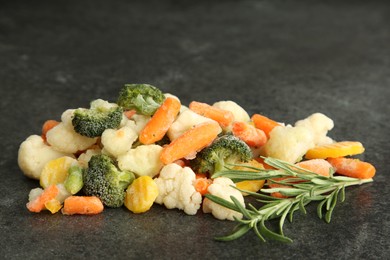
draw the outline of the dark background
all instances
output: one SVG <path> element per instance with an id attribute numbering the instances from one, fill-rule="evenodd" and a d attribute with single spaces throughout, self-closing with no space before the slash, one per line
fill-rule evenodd
<path id="1" fill-rule="evenodd" d="M 389 144 L 390 52 L 390 5 L 387 1 L 104 1 L 0 1 L 0 78 L 1 114 L 0 141 L 2 149 L 0 156 L 1 181 L 0 194 L 0 256 L 7 258 L 126 258 L 146 257 L 151 258 L 268 258 L 383 259 L 389 257 L 389 237 L 390 227 L 388 175 Z M 337 205 L 331 224 L 327 224 L 315 216 L 315 205 L 309 206 L 307 217 L 298 212 L 293 223 L 285 223 L 285 234 L 295 240 L 291 245 L 271 241 L 262 244 L 253 233 L 230 243 L 215 242 L 212 237 L 229 233 L 235 224 L 227 221 L 218 221 L 209 215 L 188 216 L 177 210 L 167 210 L 157 204 L 146 214 L 136 215 L 124 209 L 107 209 L 99 216 L 69 216 L 29 213 L 25 207 L 29 190 L 38 186 L 38 182 L 24 177 L 17 165 L 17 153 L 20 143 L 32 134 L 39 134 L 43 122 L 48 119 L 59 119 L 62 112 L 68 108 L 86 107 L 92 99 L 100 98 L 114 102 L 123 83 L 149 83 L 178 96 L 184 105 L 193 100 L 211 103 L 222 100 L 235 100 L 251 114 L 259 112 L 281 122 L 292 123 L 315 112 L 321 112 L 334 119 L 335 127 L 329 135 L 337 140 L 359 140 L 367 150 L 361 158 L 374 164 L 378 170 L 374 183 L 348 189 L 345 203 Z"/>

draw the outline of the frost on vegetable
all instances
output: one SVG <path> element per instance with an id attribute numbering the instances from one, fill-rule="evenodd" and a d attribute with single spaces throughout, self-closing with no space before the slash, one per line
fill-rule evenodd
<path id="1" fill-rule="evenodd" d="M 50 161 L 64 156 L 73 156 L 68 153 L 62 152 L 56 150 L 52 147 L 45 144 L 41 136 L 35 135 L 30 135 L 25 141 L 21 143 L 18 153 L 18 163 L 20 168 L 26 176 L 35 179 L 39 180 L 41 175 L 42 170 L 45 164 Z"/>
<path id="2" fill-rule="evenodd" d="M 155 202 L 159 204 L 164 204 L 166 208 L 171 209 L 176 208 L 182 210 L 189 215 L 195 215 L 199 208 L 202 201 L 202 197 L 200 193 L 196 191 L 193 185 L 193 181 L 195 180 L 195 173 L 188 167 L 182 167 L 174 163 L 165 166 L 162 169 L 158 178 L 154 179 L 157 185 L 159 190 L 159 194 L 157 197 Z"/>
<path id="3" fill-rule="evenodd" d="M 211 195 L 214 195 L 224 199 L 232 203 L 231 196 L 235 197 L 241 204 L 245 208 L 244 198 L 240 191 L 230 186 L 236 186 L 231 179 L 223 177 L 218 178 L 214 179 L 213 183 L 209 186 L 208 191 Z M 243 217 L 241 213 L 226 208 L 220 205 L 213 202 L 206 197 L 203 202 L 203 206 L 202 208 L 204 213 L 210 213 L 216 218 L 222 220 L 234 220 L 234 218 L 240 219 Z"/>
<path id="4" fill-rule="evenodd" d="M 159 172 L 163 165 L 160 159 L 160 156 L 163 148 L 158 145 L 153 144 L 149 145 L 141 145 L 133 149 L 131 149 L 127 152 L 121 155 L 117 159 L 119 168 L 122 170 L 126 170 L 134 172 L 138 176 L 144 176 L 146 175 L 152 177 L 156 176 Z"/>

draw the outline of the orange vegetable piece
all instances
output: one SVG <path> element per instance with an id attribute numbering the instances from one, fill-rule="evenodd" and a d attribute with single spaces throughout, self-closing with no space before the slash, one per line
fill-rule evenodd
<path id="1" fill-rule="evenodd" d="M 254 124 L 256 128 L 260 129 L 264 132 L 268 139 L 269 139 L 270 135 L 270 133 L 273 129 L 275 127 L 280 125 L 279 123 L 262 115 L 258 114 L 254 114 L 251 118 L 251 119 Z"/>
<path id="2" fill-rule="evenodd" d="M 375 167 L 371 164 L 370 163 L 351 158 L 340 157 L 338 158 L 328 158 L 327 160 L 335 169 L 337 173 L 350 177 L 362 179 L 367 179 L 371 178 L 375 176 L 376 171 Z"/>
<path id="3" fill-rule="evenodd" d="M 26 206 L 30 212 L 34 212 L 37 213 L 45 209 L 45 204 L 54 199 L 55 199 L 59 192 L 59 190 L 57 186 L 56 185 L 52 185 L 44 189 L 44 190 L 37 198 L 27 203 Z"/>
<path id="4" fill-rule="evenodd" d="M 197 177 L 194 182 L 193 184 L 196 190 L 197 191 L 203 196 L 208 193 L 208 187 L 212 184 L 212 180 L 207 178 L 201 177 Z"/>
<path id="5" fill-rule="evenodd" d="M 267 182 L 269 188 L 290 188 L 293 186 L 279 184 L 277 183 L 272 182 L 272 180 L 277 181 L 281 181 L 290 177 L 282 177 L 280 178 L 274 178 Z M 270 195 L 277 198 L 288 198 L 288 196 L 286 196 L 279 192 L 274 192 L 270 194 Z"/>
<path id="6" fill-rule="evenodd" d="M 345 141 L 341 142 L 338 142 L 326 145 L 318 146 L 308 150 L 305 156 L 305 158 L 310 159 L 319 159 L 334 158 L 347 156 L 359 154 L 363 153 L 365 149 L 364 149 L 363 145 L 359 142 L 349 141 Z"/>
<path id="7" fill-rule="evenodd" d="M 198 114 L 216 121 L 222 126 L 220 127 L 226 127 L 230 125 L 233 121 L 234 120 L 234 116 L 232 112 L 209 105 L 208 104 L 195 101 L 192 101 L 189 106 L 189 108 L 193 111 Z"/>
<path id="8" fill-rule="evenodd" d="M 221 131 L 219 124 L 213 121 L 210 121 L 199 124 L 183 133 L 183 134 L 173 141 L 168 145 L 163 148 L 160 158 L 164 164 L 168 164 L 185 157 L 198 151 L 202 149 L 211 143 L 218 135 Z"/>
<path id="9" fill-rule="evenodd" d="M 181 104 L 179 100 L 175 98 L 168 97 L 163 103 L 157 110 L 153 116 L 141 131 L 139 137 L 140 142 L 143 144 L 151 144 L 162 139 L 175 119 L 178 114 L 180 110 Z"/>
<path id="10" fill-rule="evenodd" d="M 46 141 L 46 136 L 47 132 L 59 124 L 61 122 L 59 122 L 55 120 L 48 120 L 46 121 L 45 121 L 42 127 L 42 135 L 41 133 L 42 138 L 44 141 L 45 143 Z"/>
<path id="11" fill-rule="evenodd" d="M 134 109 L 130 110 L 124 111 L 124 115 L 129 119 L 131 119 L 134 114 L 136 114 L 136 111 L 137 110 Z"/>
<path id="12" fill-rule="evenodd" d="M 81 214 L 88 215 L 92 215 L 101 213 L 104 209 L 103 203 L 101 201 L 98 197 L 94 196 L 71 196 L 67 198 L 66 198 L 64 202 L 64 205 L 62 209 L 62 214 L 66 215 Z"/>
<path id="13" fill-rule="evenodd" d="M 157 110 L 149 121 L 141 131 L 139 135 L 139 139 L 141 143 L 146 144 L 151 144 L 158 141 L 162 139 L 175 119 L 180 110 L 181 105 L 179 100 L 175 98 L 168 97 Z"/>
<path id="14" fill-rule="evenodd" d="M 232 131 L 233 135 L 234 135 L 246 143 L 248 146 L 256 148 L 263 146 L 267 141 L 267 138 L 264 132 L 260 129 L 254 127 L 254 126 L 244 122 L 240 122 L 238 121 L 233 123 L 232 127 Z"/>
<path id="15" fill-rule="evenodd" d="M 255 158 L 255 160 L 263 165 L 264 169 L 275 169 L 275 168 L 265 163 L 263 158 L 259 157 L 257 158 Z"/>
<path id="16" fill-rule="evenodd" d="M 318 174 L 324 176 L 329 176 L 330 169 L 331 170 L 333 170 L 333 168 L 331 164 L 327 161 L 323 159 L 312 159 L 310 160 L 302 161 L 295 164 L 295 165 L 300 167 Z"/>

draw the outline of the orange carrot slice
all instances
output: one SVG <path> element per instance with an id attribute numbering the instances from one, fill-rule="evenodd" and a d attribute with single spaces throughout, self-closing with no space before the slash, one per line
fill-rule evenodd
<path id="1" fill-rule="evenodd" d="M 254 114 L 251 118 L 252 122 L 254 123 L 255 127 L 262 130 L 269 139 L 270 135 L 270 133 L 273 129 L 275 127 L 280 125 L 279 123 L 262 115 L 258 114 Z"/>
<path id="2" fill-rule="evenodd" d="M 142 144 L 151 144 L 162 139 L 175 119 L 178 114 L 180 110 L 181 105 L 179 100 L 175 98 L 168 97 L 163 103 L 157 110 L 153 116 L 145 126 L 141 132 L 140 131 L 139 139 Z"/>
<path id="3" fill-rule="evenodd" d="M 340 157 L 338 158 L 329 158 L 327 159 L 330 164 L 334 167 L 337 173 L 350 177 L 362 179 L 367 179 L 371 178 L 375 176 L 376 171 L 375 167 L 371 164 L 370 163 L 351 158 Z"/>
<path id="4" fill-rule="evenodd" d="M 168 145 L 163 148 L 160 158 L 164 164 L 168 164 L 185 157 L 198 151 L 202 149 L 211 143 L 218 135 L 221 131 L 219 124 L 213 121 L 209 121 L 200 124 L 188 130 Z"/>
<path id="5" fill-rule="evenodd" d="M 193 184 L 195 188 L 196 192 L 197 191 L 203 196 L 208 193 L 208 187 L 212 184 L 212 180 L 207 178 L 196 178 Z"/>
<path id="6" fill-rule="evenodd" d="M 189 108 L 193 111 L 198 114 L 216 121 L 222 126 L 220 127 L 226 127 L 230 125 L 233 121 L 234 120 L 234 116 L 232 112 L 209 105 L 208 104 L 195 101 L 192 101 L 189 106 Z"/>
<path id="7" fill-rule="evenodd" d="M 56 185 L 52 185 L 44 189 L 44 190 L 41 195 L 40 195 L 35 199 L 27 203 L 26 206 L 30 212 L 34 212 L 37 213 L 45 209 L 45 204 L 54 199 L 55 199 L 59 192 L 59 190 L 57 186 Z"/>
<path id="8" fill-rule="evenodd" d="M 46 142 L 46 136 L 47 132 L 59 124 L 61 122 L 59 122 L 55 120 L 48 120 L 46 121 L 45 121 L 42 127 L 42 131 L 41 135 L 43 140 Z"/>
<path id="9" fill-rule="evenodd" d="M 365 149 L 364 149 L 363 145 L 359 142 L 349 141 L 343 141 L 321 146 L 318 146 L 308 150 L 305 156 L 305 158 L 310 159 L 319 159 L 334 158 L 347 156 L 359 154 L 363 153 Z"/>
<path id="10" fill-rule="evenodd" d="M 238 121 L 233 123 L 232 127 L 232 131 L 233 135 L 234 135 L 243 141 L 249 146 L 255 148 L 261 147 L 262 146 L 267 142 L 267 138 L 264 132 L 260 129 L 256 128 L 248 123 Z"/>
<path id="11" fill-rule="evenodd" d="M 302 161 L 298 163 L 295 164 L 295 165 L 307 170 L 308 170 L 323 176 L 329 176 L 330 171 L 333 171 L 333 168 L 331 164 L 327 161 L 323 159 L 312 159 L 310 160 Z"/>
<path id="12" fill-rule="evenodd" d="M 104 209 L 103 203 L 101 201 L 98 197 L 94 196 L 71 196 L 64 200 L 64 205 L 62 209 L 62 214 L 67 215 L 79 214 L 88 215 L 92 215 L 101 213 Z"/>

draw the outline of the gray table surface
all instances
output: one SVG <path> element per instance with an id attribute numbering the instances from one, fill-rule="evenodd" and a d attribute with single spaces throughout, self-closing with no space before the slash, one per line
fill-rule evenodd
<path id="1" fill-rule="evenodd" d="M 390 256 L 389 148 L 390 48 L 390 5 L 387 1 L 114 1 L 0 1 L 0 78 L 1 114 L 0 141 L 2 149 L 0 156 L 1 173 L 0 192 L 0 254 L 3 259 L 96 258 L 121 258 L 196 259 L 200 258 L 291 259 L 384 259 Z M 209 215 L 199 214 L 192 216 L 156 205 L 147 214 L 135 215 L 124 209 L 107 209 L 98 216 L 69 216 L 29 213 L 25 207 L 29 190 L 38 186 L 38 182 L 24 177 L 17 164 L 17 153 L 20 143 L 31 134 L 38 134 L 45 119 L 58 119 L 66 108 L 86 107 L 96 97 L 114 102 L 123 83 L 150 83 L 178 96 L 184 105 L 194 100 L 210 103 L 221 100 L 233 100 L 240 104 L 250 113 L 262 113 L 281 122 L 292 123 L 315 112 L 321 112 L 334 119 L 335 127 L 329 135 L 337 140 L 359 140 L 365 145 L 366 151 L 362 158 L 376 165 L 377 173 L 374 183 L 347 189 L 346 202 L 337 206 L 331 223 L 327 224 L 316 217 L 314 205 L 308 207 L 308 215 L 297 214 L 293 223 L 285 223 L 285 233 L 295 241 L 289 245 L 273 241 L 261 243 L 252 232 L 240 239 L 229 243 L 215 242 L 212 237 L 229 233 L 235 223 L 218 221 Z"/>

